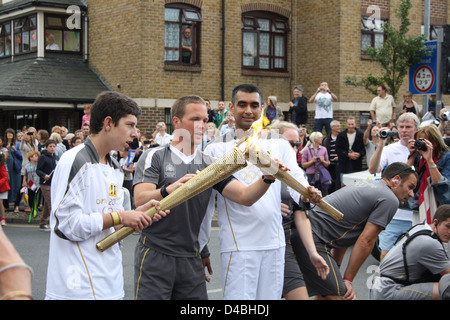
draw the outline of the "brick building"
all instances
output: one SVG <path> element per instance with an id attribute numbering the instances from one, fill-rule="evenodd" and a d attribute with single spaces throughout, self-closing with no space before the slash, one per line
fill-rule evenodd
<path id="1" fill-rule="evenodd" d="M 210 99 L 214 108 L 220 100 L 229 101 L 232 88 L 241 83 L 252 83 L 260 87 L 266 99 L 269 95 L 277 96 L 279 104 L 288 115 L 288 103 L 292 96 L 293 85 L 301 84 L 307 97 L 312 95 L 321 81 L 326 81 L 340 100 L 333 104 L 334 117 L 342 121 L 349 115 L 355 115 L 363 128 L 372 95 L 361 88 L 350 87 L 345 84 L 345 76 L 361 77 L 370 73 L 377 74 L 378 65 L 361 55 L 361 49 L 368 44 L 376 45 L 383 41 L 383 34 L 376 29 L 364 30 L 365 23 L 375 16 L 382 22 L 398 23 L 395 11 L 400 0 L 340 0 L 320 1 L 290 0 L 269 1 L 229 0 L 167 0 L 163 1 L 135 0 L 50 0 L 46 1 L 4 0 L 0 10 L 0 23 L 12 18 L 5 11 L 5 7 L 22 3 L 40 3 L 52 12 L 58 6 L 77 4 L 81 8 L 85 38 L 81 50 L 81 58 L 106 89 L 122 92 L 137 100 L 143 109 L 143 115 L 138 125 L 145 134 L 152 132 L 156 123 L 163 120 L 170 125 L 170 107 L 175 99 L 183 95 L 194 94 Z M 431 0 L 431 24 L 433 28 L 449 23 L 448 19 L 450 7 L 447 0 Z M 410 14 L 410 34 L 419 34 L 423 27 L 423 0 L 412 0 L 413 7 Z M 54 117 L 47 122 L 49 126 L 66 119 L 71 111 L 79 109 L 80 104 L 71 108 L 55 110 Z M 183 49 L 186 27 L 190 34 L 189 50 Z M 309 109 L 311 125 L 314 117 L 314 106 L 310 104 Z M 406 78 L 399 95 L 407 90 L 408 82 Z M 52 58 L 49 52 L 44 50 L 44 60 Z M 421 105 L 423 97 L 415 96 L 415 100 Z M 6 124 L 4 119 L 0 124 L 0 130 L 4 130 Z M 450 106 L 450 101 L 444 96 L 443 103 Z M 59 59 L 68 58 L 71 54 L 66 54 Z M 0 58 L 0 68 L 4 59 Z"/>

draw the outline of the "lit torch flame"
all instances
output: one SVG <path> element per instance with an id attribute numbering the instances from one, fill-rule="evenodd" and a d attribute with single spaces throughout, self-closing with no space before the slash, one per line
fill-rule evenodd
<path id="1" fill-rule="evenodd" d="M 253 132 L 249 139 L 257 139 L 263 133 L 267 133 L 267 128 L 270 124 L 270 120 L 265 116 L 265 110 L 266 109 L 262 108 L 260 120 L 255 121 L 252 125 Z"/>

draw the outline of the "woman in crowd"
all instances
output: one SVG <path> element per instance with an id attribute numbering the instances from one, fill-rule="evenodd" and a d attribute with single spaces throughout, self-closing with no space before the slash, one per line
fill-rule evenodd
<path id="1" fill-rule="evenodd" d="M 45 150 L 45 146 L 46 142 L 49 138 L 49 133 L 48 131 L 44 129 L 40 129 L 37 133 L 38 147 L 38 151 L 42 151 Z"/>
<path id="2" fill-rule="evenodd" d="M 271 123 L 276 120 L 280 121 L 284 120 L 284 116 L 282 111 L 280 107 L 277 104 L 277 97 L 275 96 L 269 96 L 267 100 L 267 107 L 265 111 L 265 116 L 269 119 Z"/>
<path id="3" fill-rule="evenodd" d="M 399 111 L 399 115 L 400 115 L 407 112 L 411 112 L 417 115 L 420 120 L 421 116 L 422 108 L 418 104 L 418 103 L 413 100 L 413 96 L 411 92 L 407 91 L 404 95 L 404 100 L 398 105 L 397 110 Z"/>
<path id="4" fill-rule="evenodd" d="M 421 223 L 426 219 L 426 223 L 431 223 L 434 213 L 439 205 L 450 204 L 450 149 L 445 143 L 438 129 L 435 125 L 429 125 L 419 129 L 415 135 L 415 139 L 409 140 L 410 150 L 414 150 L 411 154 L 407 164 L 414 165 L 419 175 L 418 192 L 419 218 Z"/>
<path id="5" fill-rule="evenodd" d="M 66 150 L 66 146 L 63 143 L 63 139 L 62 141 L 61 135 L 56 132 L 53 132 L 50 136 L 50 140 L 52 140 L 56 142 L 56 147 L 55 154 L 56 160 L 59 160 L 62 155 Z"/>
<path id="6" fill-rule="evenodd" d="M 363 139 L 366 151 L 366 163 L 369 164 L 371 158 L 375 151 L 379 141 L 379 133 L 380 129 L 377 125 L 372 126 L 372 119 L 369 119 L 368 122 L 367 128 L 364 133 Z"/>
<path id="7" fill-rule="evenodd" d="M 325 170 L 325 174 L 328 172 L 326 168 L 330 165 L 327 149 L 322 145 L 323 136 L 321 132 L 314 132 L 310 135 L 309 140 L 310 140 L 302 151 L 302 166 L 305 170 L 310 184 L 322 191 L 322 194 L 324 197 L 327 193 L 328 188 L 321 181 L 321 175 Z M 331 186 L 331 181 L 329 181 L 329 182 Z"/>
<path id="8" fill-rule="evenodd" d="M 300 167 L 301 167 L 302 159 L 302 152 L 301 152 L 308 142 L 309 140 L 308 134 L 307 130 L 306 125 L 301 124 L 298 126 L 299 140 L 299 144 L 297 150 L 297 162 Z"/>
<path id="9" fill-rule="evenodd" d="M 8 193 L 8 208 L 10 202 L 14 203 L 14 212 L 17 213 L 19 212 L 19 206 L 21 198 L 20 195 L 21 179 L 22 159 L 22 155 L 20 151 L 20 144 L 16 140 L 16 136 L 14 131 L 11 127 L 6 130 L 6 136 L 5 147 L 8 149 L 9 155 L 7 159 L 7 167 L 9 179 L 9 184 L 11 188 Z"/>

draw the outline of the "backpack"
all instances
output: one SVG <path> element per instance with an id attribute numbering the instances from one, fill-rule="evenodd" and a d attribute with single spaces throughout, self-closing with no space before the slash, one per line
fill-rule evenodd
<path id="1" fill-rule="evenodd" d="M 409 279 L 409 272 L 406 255 L 406 249 L 409 243 L 414 239 L 419 236 L 424 235 L 429 236 L 438 241 L 442 244 L 441 240 L 439 238 L 433 231 L 429 230 L 421 230 L 411 234 L 410 233 L 411 230 L 418 225 L 416 225 L 411 228 L 405 233 L 400 236 L 395 243 L 396 244 L 404 238 L 407 237 L 406 241 L 402 245 L 402 249 L 403 261 L 405 272 L 405 276 L 406 276 L 405 280 L 401 280 L 395 279 L 389 276 L 382 275 L 383 277 L 387 277 L 396 282 L 405 285 L 410 285 L 415 283 L 424 282 L 438 282 L 441 277 L 440 273 L 436 275 L 427 270 L 421 277 L 420 281 L 412 282 Z"/>

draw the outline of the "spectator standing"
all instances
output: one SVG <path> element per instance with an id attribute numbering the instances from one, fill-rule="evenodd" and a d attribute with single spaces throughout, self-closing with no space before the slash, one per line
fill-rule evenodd
<path id="1" fill-rule="evenodd" d="M 420 128 L 415 134 L 414 146 L 407 163 L 415 166 L 419 176 L 419 188 L 418 192 L 419 214 L 419 222 L 426 221 L 427 225 L 432 223 L 434 214 L 439 205 L 450 204 L 450 149 L 445 143 L 437 127 L 433 124 Z M 415 141 L 421 142 L 418 145 Z"/>
<path id="2" fill-rule="evenodd" d="M 5 145 L 8 150 L 9 154 L 7 160 L 7 164 L 9 180 L 10 189 L 8 193 L 8 208 L 10 203 L 14 203 L 14 212 L 17 213 L 19 212 L 19 206 L 21 198 L 20 193 L 21 180 L 22 160 L 22 155 L 20 151 L 20 144 L 15 138 L 15 133 L 12 128 L 8 128 L 5 135 L 6 137 Z"/>
<path id="3" fill-rule="evenodd" d="M 62 154 L 66 151 L 66 148 L 61 137 L 57 132 L 53 132 L 50 137 L 50 141 L 51 140 L 55 141 L 56 145 L 55 156 L 57 161 L 61 158 Z"/>
<path id="4" fill-rule="evenodd" d="M 421 118 L 422 110 L 422 106 L 417 103 L 417 102 L 413 100 L 413 95 L 411 92 L 407 91 L 403 96 L 404 100 L 400 103 L 398 104 L 397 109 L 400 115 L 406 112 L 411 112 L 417 115 L 419 119 Z"/>
<path id="5" fill-rule="evenodd" d="M 379 141 L 379 133 L 380 129 L 378 126 L 374 125 L 372 119 L 370 119 L 369 118 L 367 127 L 364 133 L 364 138 L 363 136 L 366 153 L 366 161 L 367 165 L 369 165 L 371 157 L 375 151 Z"/>
<path id="6" fill-rule="evenodd" d="M 37 133 L 37 138 L 36 136 L 38 143 L 38 151 L 42 152 L 45 148 L 46 141 L 48 140 L 50 135 L 49 135 L 48 131 L 44 129 L 40 129 Z"/>
<path id="7" fill-rule="evenodd" d="M 336 148 L 336 140 L 338 135 L 341 131 L 341 126 L 339 121 L 334 120 L 330 123 L 331 129 L 331 133 L 323 139 L 323 144 L 326 148 L 329 156 L 330 164 L 327 169 L 329 171 L 333 181 L 328 191 L 329 194 L 337 190 L 341 187 L 341 183 L 339 167 L 338 160 L 338 154 Z"/>
<path id="8" fill-rule="evenodd" d="M 347 129 L 340 133 L 339 134 L 336 140 L 336 149 L 338 156 L 339 170 L 341 177 L 341 183 L 342 181 L 342 175 L 345 173 L 350 173 L 355 172 L 362 171 L 362 160 L 366 153 L 363 138 L 363 134 L 360 130 L 356 128 L 356 122 L 354 117 L 349 117 L 346 122 Z"/>
<path id="9" fill-rule="evenodd" d="M 23 187 L 27 187 L 29 211 L 30 217 L 29 222 L 32 217 L 36 217 L 38 213 L 38 208 L 37 208 L 40 197 L 40 179 L 37 173 L 37 163 L 40 156 L 40 152 L 36 151 L 31 151 L 27 153 L 27 164 L 24 168 Z"/>
<path id="10" fill-rule="evenodd" d="M 173 136 L 166 132 L 167 128 L 165 123 L 164 122 L 161 122 L 157 123 L 156 128 L 152 135 L 155 142 L 160 146 L 165 146 L 169 144 L 172 140 Z"/>
<path id="11" fill-rule="evenodd" d="M 266 117 L 270 120 L 270 124 L 271 123 L 276 120 L 280 121 L 284 120 L 284 116 L 280 106 L 277 105 L 277 97 L 275 96 L 269 96 L 267 100 L 267 108 L 265 109 L 265 113 Z"/>
<path id="12" fill-rule="evenodd" d="M 216 115 L 214 109 L 213 111 L 211 105 L 210 100 L 206 99 L 205 98 L 206 107 L 207 105 L 208 115 L 208 123 L 211 122 L 215 123 L 216 119 Z"/>
<path id="13" fill-rule="evenodd" d="M 377 97 L 374 97 L 369 108 L 372 120 L 378 125 L 382 127 L 387 127 L 391 121 L 395 123 L 396 117 L 396 111 L 397 107 L 395 103 L 394 99 L 392 95 L 387 94 L 385 85 L 381 85 L 377 87 Z"/>
<path id="14" fill-rule="evenodd" d="M 330 124 L 333 118 L 333 107 L 332 102 L 338 100 L 337 96 L 330 90 L 327 82 L 321 82 L 319 87 L 309 101 L 311 103 L 315 103 L 316 107 L 315 108 L 314 131 L 317 132 L 322 132 L 324 126 L 326 131 L 326 135 L 330 134 L 331 130 Z"/>
<path id="15" fill-rule="evenodd" d="M 323 136 L 321 132 L 313 132 L 310 136 L 309 141 L 305 147 L 302 151 L 302 167 L 305 169 L 308 180 L 309 183 L 317 188 L 322 191 L 322 195 L 325 196 L 328 194 L 328 189 L 332 182 L 331 180 L 326 178 L 322 178 L 324 169 L 328 173 L 327 167 L 330 165 L 327 149 L 321 145 L 323 140 Z"/>
<path id="16" fill-rule="evenodd" d="M 50 231 L 48 224 L 51 211 L 51 186 L 53 174 L 54 170 L 55 170 L 57 161 L 55 156 L 56 146 L 56 142 L 50 139 L 46 141 L 45 148 L 42 152 L 37 164 L 36 172 L 40 179 L 40 187 L 44 201 L 44 205 L 41 218 L 39 223 L 41 231 Z"/>
<path id="17" fill-rule="evenodd" d="M 291 122 L 298 126 L 301 125 L 307 125 L 308 121 L 308 112 L 307 108 L 308 100 L 303 94 L 303 88 L 300 84 L 293 87 L 293 96 L 294 96 L 293 100 L 289 102 L 289 107 L 290 107 L 289 111 L 291 114 Z"/>
<path id="18" fill-rule="evenodd" d="M 229 110 L 225 108 L 225 102 L 223 101 L 219 101 L 218 104 L 218 110 L 216 113 L 216 119 L 215 124 L 218 129 L 220 125 L 226 117 L 228 113 Z"/>
<path id="19" fill-rule="evenodd" d="M 83 129 L 83 128 L 86 123 L 89 127 L 90 123 L 91 113 L 91 106 L 92 105 L 88 104 L 86 105 L 85 105 L 83 110 L 84 112 L 84 114 L 82 118 L 81 129 Z"/>

